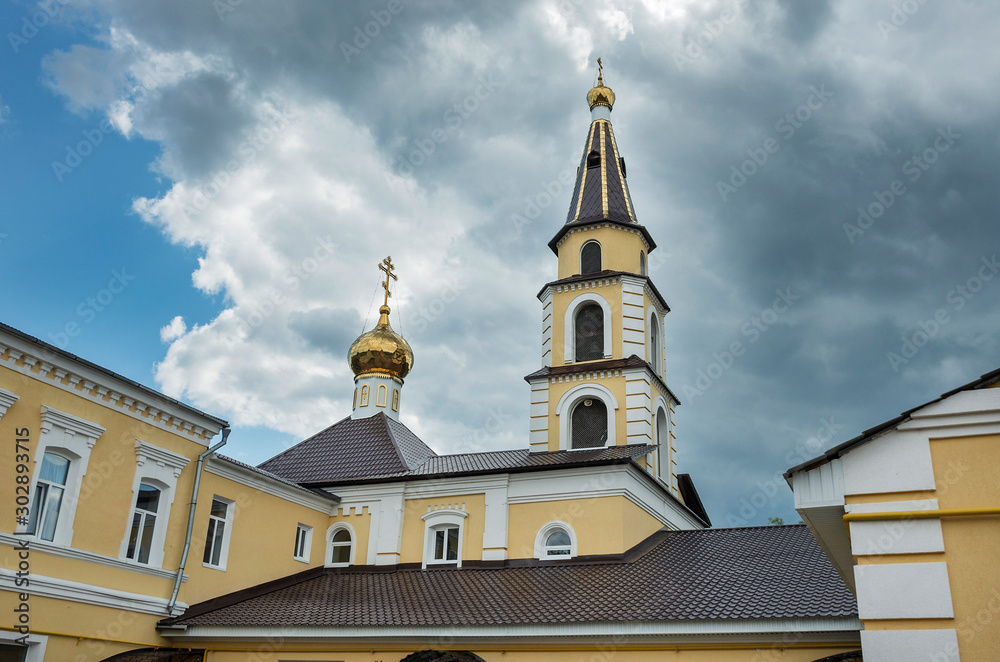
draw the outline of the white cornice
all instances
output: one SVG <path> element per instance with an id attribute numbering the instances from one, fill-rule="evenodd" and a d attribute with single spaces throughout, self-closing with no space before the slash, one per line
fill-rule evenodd
<path id="1" fill-rule="evenodd" d="M 115 589 L 30 573 L 28 586 L 17 586 L 15 582 L 17 575 L 16 571 L 0 568 L 0 589 L 10 591 L 24 592 L 34 596 L 64 600 L 104 607 L 162 616 L 170 615 L 167 608 L 169 602 L 166 598 L 122 591 Z M 178 602 L 175 606 L 174 615 L 185 612 L 188 605 Z"/>
<path id="2" fill-rule="evenodd" d="M 501 638 L 508 642 L 512 639 L 571 637 L 575 639 L 616 637 L 615 643 L 622 642 L 618 637 L 641 637 L 643 642 L 649 642 L 654 638 L 672 639 L 696 636 L 701 641 L 714 635 L 725 637 L 727 642 L 733 642 L 734 635 L 742 635 L 765 645 L 772 642 L 772 638 L 757 638 L 761 635 L 797 634 L 794 641 L 857 642 L 862 623 L 855 617 L 835 618 L 685 620 L 596 622 L 504 625 L 500 626 L 449 626 L 285 627 L 250 627 L 194 625 L 160 629 L 162 635 L 174 639 L 256 640 L 260 639 L 279 640 L 323 641 L 372 639 L 379 640 L 420 640 L 429 639 L 455 641 Z"/>
<path id="3" fill-rule="evenodd" d="M 163 569 L 127 561 L 97 553 L 47 542 L 31 537 L 29 544 L 31 550 L 65 558 L 92 563 L 126 571 L 134 572 L 172 581 L 176 578 L 176 571 Z M 23 541 L 25 537 L 0 532 L 0 545 L 16 547 Z M 184 574 L 183 581 L 187 580 L 188 575 Z"/>
<path id="4" fill-rule="evenodd" d="M 609 287 L 619 284 L 620 275 L 606 276 L 553 285 L 549 285 L 540 293 L 538 297 L 541 302 L 547 297 L 551 297 L 555 293 L 571 292 Z"/>
<path id="5" fill-rule="evenodd" d="M 187 457 L 136 438 L 135 446 L 137 454 L 137 466 L 141 468 L 147 459 L 159 465 L 173 469 L 174 477 L 178 477 L 183 469 L 191 460 Z"/>
<path id="6" fill-rule="evenodd" d="M 42 404 L 41 409 L 41 432 L 48 432 L 54 426 L 61 427 L 74 434 L 78 434 L 89 439 L 88 444 L 91 448 L 99 437 L 105 432 L 105 428 L 86 420 L 58 410 Z"/>
<path id="7" fill-rule="evenodd" d="M 221 429 L 219 422 L 183 404 L 174 402 L 150 389 L 132 384 L 64 355 L 0 330 L 0 364 L 14 371 L 151 425 L 207 447 L 210 441 Z"/>
<path id="8" fill-rule="evenodd" d="M 0 388 L 0 419 L 4 415 L 9 408 L 11 406 L 20 398 L 13 393 L 2 388 Z"/>
<path id="9" fill-rule="evenodd" d="M 271 478 L 256 471 L 210 456 L 205 465 L 205 470 L 211 473 L 245 486 L 253 488 L 274 496 L 312 509 L 327 515 L 333 515 L 340 504 L 331 500 Z"/>

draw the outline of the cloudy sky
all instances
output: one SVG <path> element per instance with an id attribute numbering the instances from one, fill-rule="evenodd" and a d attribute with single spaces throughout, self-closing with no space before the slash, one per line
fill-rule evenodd
<path id="1" fill-rule="evenodd" d="M 556 0 L 488 4 L 447 2 L 148 2 L 6 2 L 0 19 L 0 277 L 5 284 L 0 320 L 231 421 L 235 429 L 226 452 L 254 464 L 348 414 L 354 386 L 344 357 L 350 342 L 376 319 L 377 262 L 391 254 L 401 279 L 393 298 L 394 324 L 413 345 L 416 361 L 403 395 L 403 420 L 439 453 L 526 446 L 529 389 L 521 377 L 539 368 L 540 305 L 534 295 L 557 271 L 547 243 L 564 220 L 570 197 L 559 181 L 579 160 L 590 117 L 585 100 L 600 55 L 617 101 L 612 117 L 638 216 L 657 241 L 650 272 L 667 302 L 667 381 L 683 402 L 677 413 L 680 469 L 692 474 L 715 524 L 763 523 L 774 514 L 796 522 L 790 492 L 776 474 L 861 431 L 1000 365 L 1000 224 L 1000 90 L 1000 5 L 992 1 Z"/>

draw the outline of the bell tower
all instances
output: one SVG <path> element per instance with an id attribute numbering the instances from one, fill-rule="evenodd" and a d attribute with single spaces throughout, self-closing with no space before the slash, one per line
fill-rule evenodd
<path id="1" fill-rule="evenodd" d="M 593 449 L 638 444 L 655 447 L 638 462 L 676 493 L 677 489 L 674 435 L 674 408 L 680 403 L 666 384 L 663 350 L 663 319 L 670 309 L 648 275 L 648 255 L 657 247 L 647 229 L 638 222 L 628 187 L 625 160 L 619 153 L 610 119 L 616 94 L 604 84 L 602 66 L 599 58 L 597 84 L 586 94 L 592 116 L 565 222 L 548 245 L 558 258 L 557 279 L 544 285 L 538 297 L 542 304 L 542 368 L 525 378 L 531 386 L 530 444 L 532 452 Z"/>

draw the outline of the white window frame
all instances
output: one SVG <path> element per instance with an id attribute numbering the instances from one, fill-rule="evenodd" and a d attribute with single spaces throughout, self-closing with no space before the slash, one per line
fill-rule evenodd
<path id="1" fill-rule="evenodd" d="M 566 560 L 578 557 L 578 546 L 577 537 L 572 526 L 563 521 L 553 521 L 548 523 L 541 528 L 536 536 L 534 547 L 534 557 L 539 560 Z M 558 530 L 562 530 L 570 537 L 570 555 L 549 555 L 546 543 L 547 537 Z"/>
<path id="2" fill-rule="evenodd" d="M 462 568 L 462 561 L 464 545 L 464 525 L 468 514 L 464 509 L 464 503 L 462 508 L 451 507 L 432 509 L 421 518 L 425 521 L 424 550 L 422 564 L 422 568 L 435 565 L 454 565 Z M 434 544 L 437 531 L 458 527 L 457 560 L 435 559 L 434 554 Z"/>
<path id="3" fill-rule="evenodd" d="M 218 565 L 204 560 L 204 547 L 201 551 L 202 553 L 203 567 L 225 571 L 227 566 L 228 554 L 233 526 L 235 505 L 234 501 L 218 495 L 213 495 L 209 508 L 209 522 L 221 519 L 225 524 Z M 224 519 L 211 515 L 211 504 L 215 501 L 219 501 L 225 503 L 227 508 L 226 515 Z M 206 544 L 207 542 L 208 529 L 206 525 Z"/>
<path id="4" fill-rule="evenodd" d="M 660 396 L 656 400 L 653 409 L 653 443 L 659 445 L 657 452 L 657 463 L 656 472 L 661 481 L 668 486 L 672 484 L 670 429 L 670 411 L 664 399 Z M 664 432 L 665 443 L 660 444 L 660 425 L 658 419 L 661 410 L 664 414 L 666 428 Z"/>
<path id="5" fill-rule="evenodd" d="M 293 553 L 294 560 L 306 563 L 310 561 L 311 552 L 313 527 L 300 523 L 296 525 L 295 543 Z"/>
<path id="6" fill-rule="evenodd" d="M 653 369 L 655 375 L 662 378 L 663 370 L 663 350 L 664 344 L 662 320 L 658 312 L 651 307 L 648 316 L 649 327 L 648 340 L 648 352 L 649 362 Z M 657 331 L 657 338 L 654 346 L 653 330 L 654 324 Z M 655 361 L 653 360 L 655 352 Z"/>
<path id="7" fill-rule="evenodd" d="M 163 546 L 158 538 L 165 537 L 165 525 L 164 518 L 168 513 L 169 507 L 164 504 L 168 494 L 169 488 L 158 481 L 153 479 L 143 478 L 137 487 L 133 496 L 132 505 L 126 527 L 124 546 L 123 559 L 129 562 L 157 567 L 162 566 L 162 550 Z M 139 552 L 142 546 L 137 542 L 137 546 L 134 550 L 135 558 L 131 558 L 127 556 L 133 521 L 138 509 L 137 501 L 143 484 L 158 490 L 159 494 L 156 513 L 152 513 L 155 518 L 148 558 L 145 562 L 138 560 Z M 160 550 L 160 563 L 153 563 L 156 549 Z M 143 510 L 141 520 L 143 524 L 150 511 Z M 140 541 L 142 528 L 140 526 Z"/>
<path id="8" fill-rule="evenodd" d="M 578 309 L 589 303 L 597 303 L 602 308 L 604 320 L 604 359 L 611 358 L 612 354 L 613 340 L 612 335 L 613 323 L 612 310 L 606 299 L 598 294 L 589 292 L 580 295 L 573 299 L 567 307 L 564 318 L 564 363 L 575 363 L 576 345 L 575 320 Z"/>
<path id="9" fill-rule="evenodd" d="M 645 251 L 640 250 L 640 276 L 648 276 L 647 260 Z"/>
<path id="10" fill-rule="evenodd" d="M 571 437 L 571 422 L 572 412 L 578 402 L 587 398 L 593 398 L 600 399 L 606 406 L 608 413 L 608 437 L 605 447 L 610 447 L 616 445 L 616 427 L 615 422 L 619 406 L 616 398 L 610 390 L 600 384 L 584 384 L 570 389 L 561 397 L 556 406 L 556 414 L 559 419 L 559 449 L 564 450 L 582 451 L 593 450 L 600 447 L 584 448 L 572 448 Z"/>
<path id="11" fill-rule="evenodd" d="M 34 482 L 34 491 L 30 496 L 29 506 L 30 507 L 28 529 L 39 540 L 46 541 L 42 533 L 47 523 L 46 514 L 46 505 L 53 490 L 59 490 L 61 494 L 55 516 L 56 520 L 55 524 L 58 528 L 59 516 L 63 509 L 63 505 L 66 499 L 66 490 L 69 479 L 69 472 L 74 459 L 67 454 L 50 449 L 46 449 L 42 456 L 41 463 L 38 468 L 39 473 Z M 43 479 L 41 475 L 46 456 L 53 456 L 66 461 L 67 474 L 63 483 L 56 483 L 50 480 Z M 43 483 L 47 486 L 44 493 L 45 499 L 37 499 L 39 487 Z"/>
<path id="12" fill-rule="evenodd" d="M 353 526 L 346 522 L 337 522 L 328 528 L 326 534 L 326 551 L 324 561 L 325 567 L 344 567 L 353 566 L 355 562 L 358 544 L 358 537 Z M 334 563 L 332 559 L 334 550 L 333 537 L 339 530 L 347 530 L 351 537 L 350 560 L 346 563 L 342 562 Z"/>
<path id="13" fill-rule="evenodd" d="M 92 448 L 105 431 L 102 426 L 42 404 L 41 411 L 41 431 L 35 452 L 30 488 L 31 508 L 36 507 L 33 502 L 45 452 L 52 452 L 70 459 L 70 463 L 62 500 L 52 543 L 60 546 L 71 547 L 76 510 L 81 497 L 81 490 L 88 466 Z M 17 534 L 27 533 L 27 525 L 18 525 Z"/>
<path id="14" fill-rule="evenodd" d="M 191 462 L 189 457 L 136 438 L 135 442 L 136 458 L 136 467 L 133 480 L 131 504 L 122 542 L 120 547 L 119 558 L 129 563 L 159 568 L 163 566 L 166 537 L 172 504 L 175 498 L 177 481 L 184 468 Z M 160 499 L 148 563 L 143 563 L 127 558 L 128 545 L 132 519 L 140 486 L 144 482 L 161 490 Z"/>

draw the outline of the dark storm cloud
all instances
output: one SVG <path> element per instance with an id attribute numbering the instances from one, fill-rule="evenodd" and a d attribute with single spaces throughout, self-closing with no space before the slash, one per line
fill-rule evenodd
<path id="1" fill-rule="evenodd" d="M 633 31 L 618 39 L 608 26 L 609 3 L 516 4 L 406 3 L 386 18 L 387 3 L 245 2 L 220 15 L 210 3 L 105 3 L 110 23 L 155 51 L 219 59 L 228 63 L 161 92 L 154 122 L 185 173 L 211 170 L 253 121 L 245 101 L 257 98 L 329 101 L 372 136 L 379 159 L 428 194 L 450 191 L 476 211 L 455 228 L 457 257 L 488 253 L 500 266 L 491 274 L 468 264 L 469 283 L 455 302 L 427 315 L 433 300 L 415 301 L 400 309 L 417 356 L 403 411 L 433 424 L 437 450 L 526 444 L 528 391 L 520 377 L 538 367 L 538 288 L 555 277 L 555 259 L 546 245 L 565 218 L 570 192 L 553 184 L 579 161 L 589 119 L 583 98 L 595 75 L 581 61 L 604 57 L 606 81 L 618 94 L 613 120 L 638 216 L 659 243 L 651 273 L 674 311 L 666 318 L 668 382 L 685 403 L 678 409 L 680 470 L 692 472 L 713 518 L 724 525 L 728 514 L 759 524 L 777 513 L 794 522 L 787 486 L 773 484 L 774 475 L 801 460 L 1000 364 L 997 325 L 1000 278 L 983 283 L 969 298 L 958 292 L 1000 248 L 998 189 L 1000 94 L 990 82 L 1000 71 L 998 49 L 986 45 L 1000 21 L 1000 10 L 988 4 L 921 4 L 918 13 L 892 23 L 893 2 L 680 2 L 664 20 L 653 6 L 627 5 Z M 290 316 L 288 324 L 309 344 L 340 357 L 357 331 L 347 311 L 323 308 Z M 941 309 L 949 315 L 929 343 L 900 366 L 887 358 Z M 799 297 L 764 330 L 754 326 L 783 290 Z M 740 501 L 764 493 L 766 505 L 743 517 Z M 699 389 L 699 375 L 718 363 L 722 372 Z M 500 433 L 485 434 L 491 416 L 507 416 Z M 745 351 L 723 367 L 733 342 Z M 538 208 L 528 224 L 518 223 L 533 203 Z M 822 449 L 808 442 L 824 429 Z M 70 55 L 50 66 L 69 68 Z"/>

